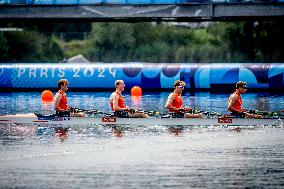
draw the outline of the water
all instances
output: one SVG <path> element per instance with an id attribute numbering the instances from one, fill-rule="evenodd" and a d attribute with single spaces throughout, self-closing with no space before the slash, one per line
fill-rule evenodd
<path id="1" fill-rule="evenodd" d="M 53 103 L 47 104 L 43 104 L 41 100 L 41 92 L 21 92 L 15 93 L 0 93 L 0 115 L 22 113 L 38 112 L 41 113 L 52 113 L 53 109 Z M 216 111 L 220 113 L 227 113 L 227 101 L 229 94 L 215 94 L 204 92 L 200 92 L 195 94 L 185 93 L 183 97 L 183 104 L 192 107 L 190 108 L 195 108 L 208 111 Z M 83 109 L 98 109 L 105 112 L 110 112 L 109 99 L 111 92 L 68 92 L 68 104 L 74 107 L 79 107 Z M 284 94 L 254 93 L 249 93 L 244 95 L 243 96 L 243 107 L 249 110 L 254 109 L 269 111 L 273 111 L 282 110 L 284 106 Z M 164 107 L 169 93 L 167 92 L 160 93 L 145 93 L 142 98 L 130 98 L 129 93 L 125 93 L 125 104 L 133 108 L 137 108 L 147 110 L 157 110 L 162 112 L 166 112 Z"/>
<path id="2" fill-rule="evenodd" d="M 120 127 L 116 128 L 99 126 L 77 127 L 67 129 L 20 125 L 8 126 L 1 125 L 0 130 L 0 188 L 284 188 L 284 133 L 283 128 L 257 127 L 243 128 L 239 130 L 215 127 L 197 128 L 156 126 L 144 127 Z M 0 93 L 0 114 L 38 112 L 47 113 L 52 111 L 53 104 L 41 104 L 40 93 L 33 92 L 31 93 Z M 227 101 L 227 94 L 196 93 L 193 95 L 185 94 L 184 103 L 200 109 L 213 110 L 224 113 Z M 274 95 L 263 93 L 250 93 L 243 96 L 244 105 L 247 109 L 272 110 L 284 109 L 283 95 Z M 98 109 L 109 112 L 108 101 L 109 93 L 68 93 L 69 103 L 74 106 L 89 109 Z M 147 93 L 140 100 L 132 99 L 126 95 L 126 104 L 143 109 L 164 111 L 163 107 L 168 93 Z"/>

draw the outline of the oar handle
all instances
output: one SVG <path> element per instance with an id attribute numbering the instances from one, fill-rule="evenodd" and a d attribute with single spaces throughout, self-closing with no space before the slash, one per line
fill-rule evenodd
<path id="1" fill-rule="evenodd" d="M 205 112 L 197 109 L 181 109 L 180 112 L 184 113 L 197 114 L 198 114 Z"/>
<path id="2" fill-rule="evenodd" d="M 81 112 L 87 114 L 93 115 L 102 114 L 107 115 L 111 115 L 111 114 L 99 111 L 98 109 L 88 110 L 87 109 L 73 108 L 71 106 L 70 111 L 70 112 L 75 113 L 79 113 Z M 206 116 L 213 116 L 218 115 L 216 116 L 221 116 L 223 115 L 214 111 L 212 111 L 210 112 L 196 109 L 184 110 L 184 109 L 180 111 L 183 113 L 200 114 L 202 114 Z M 161 116 L 169 114 L 167 113 L 162 113 L 158 111 L 152 110 L 147 110 L 133 109 L 129 109 L 128 112 L 132 114 L 136 113 L 136 112 L 140 113 L 144 113 L 149 115 L 150 116 Z"/>
<path id="3" fill-rule="evenodd" d="M 250 110 L 248 111 L 247 112 L 247 113 L 260 115 L 273 117 L 274 116 L 283 116 L 281 112 L 273 111 L 264 111 L 254 110 Z"/>
<path id="4" fill-rule="evenodd" d="M 198 114 L 202 114 L 206 116 L 216 116 L 214 115 L 218 116 L 222 116 L 223 115 L 215 111 L 210 111 L 212 112 L 201 110 L 195 109 L 192 109 L 183 111 L 181 112 L 185 113 Z"/>
<path id="5" fill-rule="evenodd" d="M 104 114 L 109 115 L 109 113 L 105 113 L 100 111 L 101 110 L 95 109 L 91 110 L 76 108 L 72 108 L 71 106 L 70 111 L 72 113 L 77 113 L 92 114 Z"/>
<path id="6" fill-rule="evenodd" d="M 167 114 L 159 112 L 160 111 L 150 110 L 143 110 L 137 109 L 136 111 L 140 113 L 144 113 L 149 115 L 150 116 L 167 115 Z"/>

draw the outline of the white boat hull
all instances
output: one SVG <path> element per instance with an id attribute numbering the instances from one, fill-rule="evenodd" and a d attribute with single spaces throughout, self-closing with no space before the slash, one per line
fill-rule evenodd
<path id="1" fill-rule="evenodd" d="M 26 116 L 13 115 L 15 116 L 0 116 L 0 124 L 35 124 L 58 125 L 112 125 L 128 125 L 133 126 L 137 125 L 144 126 L 163 125 L 172 126 L 283 126 L 283 120 L 279 118 L 260 119 L 244 118 L 228 118 L 224 117 L 218 118 L 192 118 L 188 119 L 184 118 L 128 118 L 104 117 L 99 118 L 97 117 L 38 117 L 34 115 L 30 114 Z"/>

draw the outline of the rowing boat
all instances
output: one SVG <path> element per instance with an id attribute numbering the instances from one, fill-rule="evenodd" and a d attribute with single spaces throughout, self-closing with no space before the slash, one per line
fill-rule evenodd
<path id="1" fill-rule="evenodd" d="M 38 116 L 34 114 L 25 114 L 23 115 L 14 115 L 0 116 L 0 124 L 36 124 L 59 125 L 113 125 L 148 126 L 158 125 L 175 126 L 283 126 L 283 119 L 275 117 L 275 118 L 256 119 L 250 118 L 236 118 L 223 116 L 219 117 L 211 118 L 193 118 L 189 119 L 183 118 L 159 117 L 143 118 L 121 118 L 108 116 L 98 117 L 60 117 L 51 115 L 43 116 Z"/>

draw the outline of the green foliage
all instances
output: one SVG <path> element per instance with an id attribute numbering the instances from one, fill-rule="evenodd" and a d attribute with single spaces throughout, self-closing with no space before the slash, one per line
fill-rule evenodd
<path id="1" fill-rule="evenodd" d="M 4 35 L 2 34 L 4 33 L 0 33 L 0 53 L 1 51 L 0 55 L 0 59 L 4 60 L 8 58 L 7 56 L 8 50 L 9 52 L 9 47 L 7 43 L 7 41 Z"/>
<path id="2" fill-rule="evenodd" d="M 76 40 L 83 40 L 86 36 L 91 30 L 91 23 L 79 22 L 75 22 L 77 23 L 52 23 L 50 27 L 52 32 L 58 37 L 62 40 L 69 42 L 69 41 Z M 50 31 L 44 27 L 41 27 L 40 30 L 41 32 Z"/>
<path id="3" fill-rule="evenodd" d="M 248 21 L 247 22 L 227 23 L 220 25 L 225 28 L 226 33 L 224 36 L 224 42 L 228 43 L 231 54 L 231 60 L 237 60 L 240 62 L 283 62 L 284 58 L 284 36 L 283 34 L 284 30 L 284 26 L 283 22 L 279 21 L 260 21 L 256 22 Z"/>
<path id="4" fill-rule="evenodd" d="M 16 32 L 5 32 L 0 35 L 1 50 L 4 49 L 1 53 L 0 61 L 3 62 L 57 62 L 63 58 L 63 52 L 53 37 L 49 36 L 49 37 L 42 35 L 37 32 L 33 31 L 18 31 Z"/>
<path id="5" fill-rule="evenodd" d="M 64 53 L 64 57 L 68 57 L 69 58 L 75 56 L 79 54 L 81 54 L 87 57 L 88 55 L 87 53 L 90 45 L 88 41 L 86 40 L 73 40 L 69 42 L 66 42 L 61 40 L 57 40 L 57 41 L 60 46 L 60 47 Z"/>
<path id="6" fill-rule="evenodd" d="M 41 52 L 40 59 L 45 62 L 57 62 L 63 59 L 63 51 L 61 47 L 59 45 L 55 38 L 56 37 L 49 36 L 51 37 L 45 37 L 43 41 L 43 44 L 39 47 L 41 48 Z M 46 56 L 47 55 L 49 56 Z"/>
<path id="7" fill-rule="evenodd" d="M 87 54 L 87 58 L 91 59 L 92 61 L 113 62 L 142 61 L 140 62 L 209 62 L 217 59 L 221 61 L 227 57 L 227 51 L 224 51 L 224 46 L 220 38 L 216 37 L 205 29 L 196 29 L 180 28 L 164 24 L 138 23 L 131 24 L 121 23 L 97 23 L 93 25 L 93 29 L 88 38 L 90 41 L 90 48 Z"/>
<path id="8" fill-rule="evenodd" d="M 210 23 L 207 27 L 201 28 L 195 28 L 179 27 L 168 24 L 160 23 L 159 24 L 146 22 L 138 23 L 91 23 L 46 24 L 26 26 L 23 32 L 8 32 L 0 33 L 0 49 L 1 53 L 0 58 L 0 62 L 56 62 L 60 61 L 64 58 L 69 58 L 76 55 L 81 54 L 91 61 L 96 62 L 170 62 L 195 62 L 199 63 L 214 62 L 284 62 L 284 24 L 280 21 L 260 21 L 256 22 L 250 21 L 245 22 L 230 22 Z M 42 32 L 52 28 L 52 32 Z"/>

